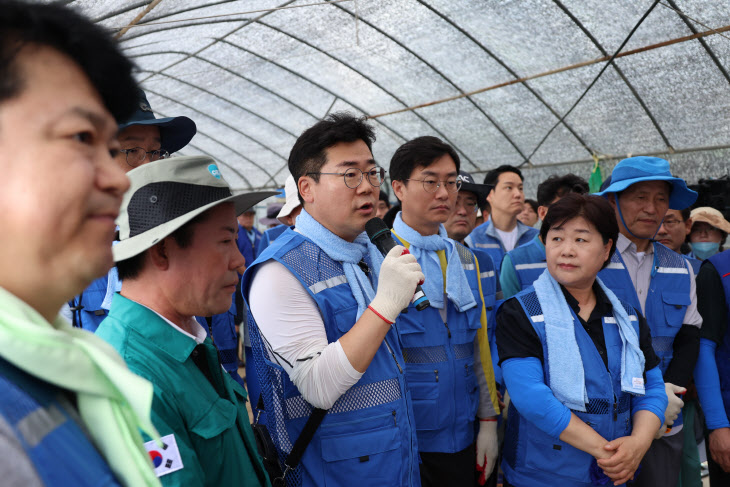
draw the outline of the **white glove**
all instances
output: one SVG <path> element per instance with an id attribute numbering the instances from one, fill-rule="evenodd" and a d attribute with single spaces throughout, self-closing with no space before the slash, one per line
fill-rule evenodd
<path id="1" fill-rule="evenodd" d="M 665 383 L 665 389 L 668 399 L 668 405 L 665 414 L 665 422 L 667 426 L 671 426 L 677 418 L 684 404 L 681 398 L 676 395 L 685 393 L 686 389 L 670 383 Z"/>
<path id="2" fill-rule="evenodd" d="M 480 421 L 480 426 L 476 441 L 476 448 L 477 456 L 476 461 L 477 467 L 477 471 L 480 472 L 479 479 L 479 485 L 484 485 L 492 473 L 495 467 L 497 461 L 498 451 L 497 422 L 495 417 L 495 421 Z"/>
<path id="3" fill-rule="evenodd" d="M 423 282 L 425 278 L 420 266 L 413 255 L 403 252 L 407 249 L 402 246 L 398 245 L 387 254 L 382 264 L 378 278 L 378 286 L 376 296 L 369 305 L 382 317 L 390 322 L 394 322 L 402 310 L 407 307 L 413 298 L 417 285 Z"/>

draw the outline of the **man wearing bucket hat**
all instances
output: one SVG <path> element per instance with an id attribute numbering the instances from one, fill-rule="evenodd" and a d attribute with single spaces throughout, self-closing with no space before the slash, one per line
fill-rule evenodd
<path id="1" fill-rule="evenodd" d="M 131 370 L 154 383 L 152 422 L 163 437 L 163 448 L 151 441 L 147 444 L 162 484 L 168 486 L 211 485 L 269 485 L 268 480 L 257 452 L 245 405 L 247 395 L 244 388 L 223 372 L 216 348 L 194 317 L 220 314 L 228 309 L 238 281 L 237 269 L 244 263 L 236 244 L 236 216 L 275 192 L 262 192 L 233 195 L 213 160 L 204 156 L 188 156 L 142 166 L 129 173 L 131 187 L 124 197 L 118 222 L 120 239 L 113 252 L 122 284 L 121 292 L 114 295 L 110 312 L 96 332 L 119 351 Z"/>
<path id="2" fill-rule="evenodd" d="M 697 310 L 697 296 L 693 268 L 684 257 L 653 240 L 668 209 L 682 210 L 696 201 L 697 193 L 688 189 L 684 180 L 672 176 L 668 161 L 659 158 L 640 156 L 622 160 L 613 170 L 610 185 L 598 194 L 606 197 L 614 208 L 620 232 L 617 242 L 617 250 L 608 266 L 598 274 L 602 281 L 622 299 L 643 312 L 651 329 L 653 347 L 659 357 L 669 403 L 665 414 L 666 424 L 661 427 L 642 462 L 642 469 L 632 485 L 646 486 L 673 485 L 677 482 L 681 465 L 683 438 L 681 409 L 684 402 L 676 395 L 685 393 L 697 360 L 702 319 Z"/>
<path id="3" fill-rule="evenodd" d="M 114 160 L 125 173 L 136 167 L 165 158 L 187 145 L 196 133 L 196 125 L 192 120 L 184 116 L 161 118 L 156 118 L 143 90 L 138 89 L 135 111 L 126 121 L 118 125 L 118 137 L 121 148 Z M 119 290 L 121 284 L 117 278 L 116 268 L 112 268 L 107 275 L 96 280 L 80 294 L 69 301 L 74 325 L 94 332 L 108 313 L 113 293 Z"/>

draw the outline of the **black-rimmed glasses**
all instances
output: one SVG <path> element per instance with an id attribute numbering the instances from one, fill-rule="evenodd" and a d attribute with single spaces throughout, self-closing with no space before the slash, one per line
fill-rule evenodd
<path id="1" fill-rule="evenodd" d="M 308 172 L 307 175 L 311 175 L 315 174 L 320 175 L 336 175 L 343 176 L 345 184 L 349 189 L 356 189 L 361 183 L 363 179 L 363 175 L 366 175 L 368 182 L 375 187 L 379 187 L 383 183 L 386 171 L 385 169 L 376 167 L 367 171 L 363 171 L 358 168 L 348 168 L 344 173 L 316 172 Z"/>
<path id="2" fill-rule="evenodd" d="M 145 151 L 141 146 L 129 149 L 121 149 L 120 152 L 125 154 L 127 163 L 132 167 L 136 167 L 145 161 L 148 157 L 150 161 L 155 161 L 169 157 L 169 153 L 162 149 L 150 151 Z"/>

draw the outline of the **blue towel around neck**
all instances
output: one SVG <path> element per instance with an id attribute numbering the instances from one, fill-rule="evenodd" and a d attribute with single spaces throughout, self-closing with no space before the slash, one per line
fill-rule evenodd
<path id="1" fill-rule="evenodd" d="M 345 276 L 358 305 L 357 319 L 359 319 L 375 296 L 375 289 L 377 285 L 377 278 L 383 259 L 382 255 L 370 241 L 365 232 L 361 234 L 352 242 L 348 242 L 331 232 L 303 209 L 296 219 L 296 230 L 312 241 L 326 253 L 329 257 L 343 265 Z M 358 264 L 361 260 L 365 260 L 372 271 L 372 284 Z"/>
<path id="2" fill-rule="evenodd" d="M 445 305 L 443 275 L 437 250 L 444 250 L 447 262 L 445 294 L 456 307 L 459 312 L 465 311 L 477 305 L 476 301 L 472 292 L 454 241 L 448 238 L 447 233 L 443 225 L 439 225 L 439 233 L 435 235 L 424 236 L 403 222 L 401 212 L 399 212 L 394 220 L 393 229 L 397 235 L 410 244 L 409 250 L 419 263 L 425 275 L 425 281 L 422 287 L 432 307 L 443 309 Z"/>
<path id="3" fill-rule="evenodd" d="M 575 333 L 576 322 L 559 284 L 546 269 L 533 284 L 538 299 L 542 308 L 549 361 L 550 388 L 557 399 L 567 407 L 574 410 L 585 412 L 588 399 L 585 384 L 585 372 Z M 622 342 L 622 356 L 621 379 L 622 390 L 634 394 L 644 394 L 643 381 L 636 381 L 632 379 L 643 377 L 644 357 L 639 345 L 638 337 L 623 306 L 615 295 L 600 280 L 596 278 L 612 305 L 614 316 Z"/>

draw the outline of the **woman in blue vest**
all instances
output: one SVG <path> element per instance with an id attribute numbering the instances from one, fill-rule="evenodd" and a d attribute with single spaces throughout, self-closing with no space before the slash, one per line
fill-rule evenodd
<path id="1" fill-rule="evenodd" d="M 534 284 L 503 304 L 497 315 L 497 343 L 504 380 L 513 404 L 509 414 L 502 464 L 507 486 L 584 486 L 605 483 L 623 484 L 633 477 L 663 420 L 667 401 L 658 360 L 652 348 L 649 328 L 641 314 L 618 299 L 596 276 L 614 252 L 618 229 L 610 204 L 598 197 L 570 193 L 550 207 L 540 231 L 546 246 L 547 269 Z"/>

